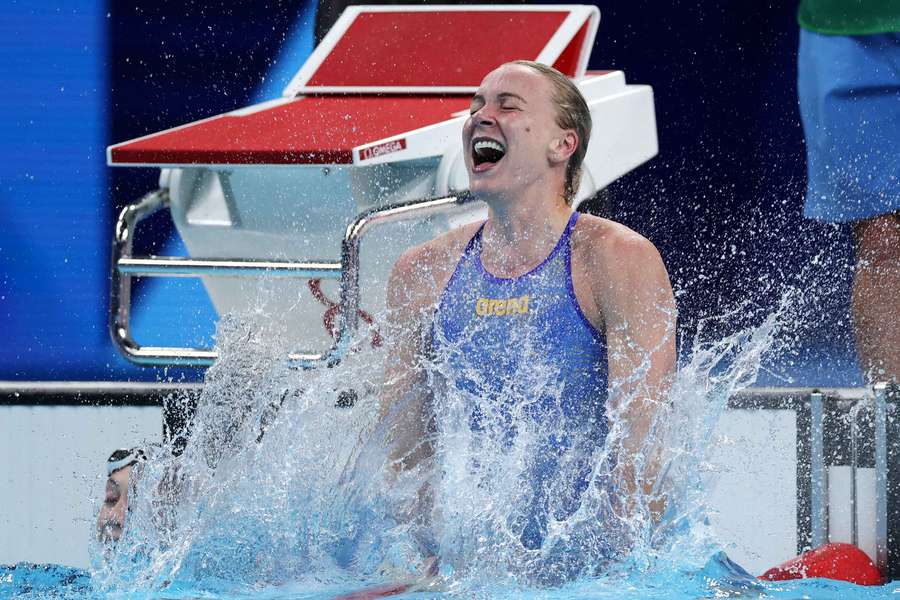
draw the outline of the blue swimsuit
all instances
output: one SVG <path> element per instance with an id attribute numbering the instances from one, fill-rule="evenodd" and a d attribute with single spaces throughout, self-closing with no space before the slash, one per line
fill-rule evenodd
<path id="1" fill-rule="evenodd" d="M 499 448 L 509 447 L 521 430 L 528 429 L 533 435 L 524 474 L 529 496 L 515 527 L 525 548 L 539 549 L 547 531 L 548 519 L 564 520 L 577 509 L 591 470 L 591 451 L 602 444 L 606 436 L 607 355 L 604 337 L 587 320 L 576 300 L 572 281 L 570 236 L 579 214 L 573 213 L 558 243 L 546 259 L 528 273 L 514 278 L 499 278 L 485 271 L 481 259 L 483 225 L 469 242 L 443 294 L 434 318 L 431 343 L 440 373 L 463 400 L 471 432 L 499 439 Z"/>

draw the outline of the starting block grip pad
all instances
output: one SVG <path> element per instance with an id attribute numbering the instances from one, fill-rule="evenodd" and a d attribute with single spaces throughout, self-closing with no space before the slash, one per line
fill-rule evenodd
<path id="1" fill-rule="evenodd" d="M 353 147 L 451 119 L 454 113 L 469 108 L 469 97 L 344 95 L 340 96 L 306 96 L 217 116 L 185 127 L 180 127 L 112 146 L 108 149 L 109 163 L 116 165 L 184 165 L 227 164 L 232 165 L 349 164 L 353 163 Z"/>
<path id="2" fill-rule="evenodd" d="M 533 59 L 537 57 L 569 14 L 563 11 L 546 12 L 476 11 L 405 12 L 400 19 L 397 13 L 375 12 L 359 14 L 306 84 L 307 87 L 381 87 L 462 87 L 477 86 L 486 74 L 499 64 L 526 57 Z M 575 76 L 575 62 L 569 58 L 564 66 L 570 76 Z"/>
<path id="3" fill-rule="evenodd" d="M 433 5 L 427 6 L 349 6 L 284 91 L 287 97 L 305 93 L 473 93 L 486 74 L 501 64 L 518 59 L 534 60 L 554 67 L 573 79 L 584 76 L 599 21 L 599 9 L 589 5 L 500 6 L 486 5 Z"/>
<path id="4" fill-rule="evenodd" d="M 586 5 L 544 6 L 349 6 L 285 89 L 281 98 L 118 144 L 107 148 L 107 164 L 123 166 L 275 165 L 355 164 L 375 157 L 367 153 L 355 159 L 353 150 L 392 140 L 394 151 L 405 148 L 398 136 L 451 121 L 468 108 L 470 97 L 486 74 L 506 61 L 528 59 L 552 65 L 575 80 L 583 78 L 599 20 L 598 8 Z M 432 155 L 444 149 L 433 144 L 426 149 Z M 406 153 L 405 158 L 418 157 L 417 150 Z"/>

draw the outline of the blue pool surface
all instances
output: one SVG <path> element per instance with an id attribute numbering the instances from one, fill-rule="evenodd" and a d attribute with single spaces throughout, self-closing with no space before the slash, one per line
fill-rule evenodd
<path id="1" fill-rule="evenodd" d="M 762 582 L 747 574 L 720 552 L 711 558 L 704 568 L 693 572 L 678 571 L 616 575 L 583 579 L 558 588 L 512 588 L 486 582 L 444 592 L 420 592 L 397 595 L 391 598 L 518 598 L 550 600 L 577 600 L 590 598 L 609 599 L 753 598 L 830 600 L 884 598 L 900 593 L 900 581 L 880 586 L 865 587 L 838 581 L 816 579 L 781 582 Z M 173 583 L 163 590 L 96 590 L 88 571 L 56 565 L 20 564 L 0 567 L 0 598 L 22 599 L 97 600 L 109 598 L 125 598 L 141 600 L 179 600 L 217 598 L 228 600 L 303 600 L 326 599 L 367 588 L 367 583 L 340 585 L 311 581 L 275 586 L 230 586 L 227 582 Z"/>

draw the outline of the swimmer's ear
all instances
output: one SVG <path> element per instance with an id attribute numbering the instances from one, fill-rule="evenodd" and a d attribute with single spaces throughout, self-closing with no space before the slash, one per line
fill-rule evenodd
<path id="1" fill-rule="evenodd" d="M 553 139 L 550 146 L 549 153 L 549 158 L 552 163 L 556 163 L 567 162 L 569 158 L 576 150 L 580 141 L 577 134 L 574 130 L 565 130 L 561 132 L 561 136 Z"/>

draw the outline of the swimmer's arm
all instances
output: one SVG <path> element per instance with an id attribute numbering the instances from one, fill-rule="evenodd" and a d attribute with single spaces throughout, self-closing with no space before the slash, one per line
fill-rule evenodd
<path id="1" fill-rule="evenodd" d="M 424 313 L 427 302 L 427 290 L 422 290 L 421 277 L 417 282 L 416 277 L 419 267 L 415 255 L 406 252 L 397 262 L 390 275 L 387 291 L 387 332 L 388 350 L 385 365 L 384 382 L 380 398 L 379 419 L 388 428 L 387 439 L 391 452 L 391 463 L 394 474 L 413 468 L 430 455 L 428 423 L 429 423 L 430 392 L 424 367 Z"/>
<path id="2" fill-rule="evenodd" d="M 405 252 L 394 265 L 388 282 L 387 297 L 387 346 L 389 350 L 385 366 L 385 383 L 382 389 L 380 411 L 381 422 L 386 430 L 390 462 L 387 475 L 390 482 L 396 482 L 403 474 L 418 478 L 417 496 L 410 511 L 397 517 L 409 523 L 424 554 L 419 579 L 414 583 L 417 588 L 431 585 L 437 570 L 437 556 L 430 555 L 434 547 L 431 532 L 433 458 L 434 419 L 431 389 L 427 380 L 427 357 L 426 347 L 437 302 L 465 246 L 480 225 L 476 223 L 453 231 Z"/>
<path id="3" fill-rule="evenodd" d="M 406 252 L 395 264 L 388 283 L 387 306 L 388 312 L 386 336 L 389 348 L 385 366 L 385 376 L 380 401 L 380 429 L 384 433 L 389 462 L 386 475 L 390 485 L 394 485 L 404 474 L 419 478 L 419 483 L 411 482 L 417 496 L 400 509 L 396 517 L 399 521 L 408 523 L 424 554 L 422 574 L 425 579 L 433 575 L 434 556 L 428 555 L 432 546 L 430 533 L 431 497 L 431 460 L 433 456 L 433 418 L 431 412 L 431 393 L 425 370 L 425 337 L 430 320 L 432 301 L 431 287 L 423 284 L 427 281 L 420 250 Z"/>
<path id="4" fill-rule="evenodd" d="M 649 502 L 649 509 L 654 519 L 660 518 L 665 502 L 665 497 L 653 498 L 652 493 L 659 474 L 660 466 L 658 439 L 648 444 L 650 436 L 661 437 L 658 420 L 664 409 L 675 368 L 676 354 L 675 339 L 676 307 L 669 278 L 658 251 L 648 240 L 634 234 L 616 242 L 614 255 L 617 263 L 607 270 L 610 284 L 601 302 L 605 317 L 609 360 L 609 411 L 611 431 L 618 431 L 622 437 L 619 460 L 620 479 L 628 498 L 633 498 L 639 490 Z"/>

